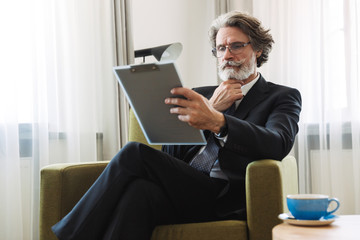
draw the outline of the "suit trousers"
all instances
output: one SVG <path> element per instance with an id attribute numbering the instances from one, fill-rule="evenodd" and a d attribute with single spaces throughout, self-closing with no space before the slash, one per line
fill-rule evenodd
<path id="1" fill-rule="evenodd" d="M 103 172 L 87 192 L 69 213 L 65 217 L 52 227 L 53 232 L 60 240 L 123 239 L 150 240 L 153 229 L 158 225 L 179 223 L 200 222 L 218 220 L 215 211 L 216 199 L 225 187 L 227 182 L 221 179 L 212 178 L 191 167 L 183 161 L 175 158 L 166 153 L 159 151 L 140 143 L 131 142 L 124 147 L 110 162 Z"/>

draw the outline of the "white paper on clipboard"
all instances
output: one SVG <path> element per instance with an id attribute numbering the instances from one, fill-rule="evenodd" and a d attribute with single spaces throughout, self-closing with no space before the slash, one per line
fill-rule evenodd
<path id="1" fill-rule="evenodd" d="M 164 103 L 165 98 L 175 96 L 170 93 L 171 88 L 183 86 L 173 61 L 147 64 L 130 65 L 114 67 L 114 72 L 137 118 L 147 140 L 151 144 L 168 145 L 172 144 L 187 145 L 205 145 L 206 141 L 202 131 L 194 128 L 190 126 L 186 123 L 181 121 L 177 118 L 177 114 L 171 114 L 170 111 L 171 106 Z"/>

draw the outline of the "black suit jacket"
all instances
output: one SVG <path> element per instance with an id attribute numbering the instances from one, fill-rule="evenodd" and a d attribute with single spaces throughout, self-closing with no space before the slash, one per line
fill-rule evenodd
<path id="1" fill-rule="evenodd" d="M 247 165 L 251 162 L 262 159 L 272 159 L 281 160 L 289 153 L 294 143 L 295 137 L 298 131 L 298 124 L 301 107 L 301 96 L 298 90 L 268 82 L 261 75 L 259 79 L 246 95 L 232 116 L 224 114 L 228 127 L 228 137 L 224 146 L 220 148 L 218 157 L 221 169 L 229 177 L 229 189 L 226 194 L 218 199 L 217 211 L 219 215 L 228 218 L 246 218 L 245 210 L 246 206 L 245 199 L 245 174 Z M 171 145 L 169 146 L 163 146 L 163 150 L 171 155 L 184 161 L 189 162 L 199 150 L 201 146 L 184 145 Z M 203 87 L 194 90 L 210 99 L 217 86 Z M 206 137 L 211 133 L 208 131 L 204 131 Z"/>

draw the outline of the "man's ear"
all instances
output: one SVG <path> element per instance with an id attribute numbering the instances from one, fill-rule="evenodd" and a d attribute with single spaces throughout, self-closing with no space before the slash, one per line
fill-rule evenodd
<path id="1" fill-rule="evenodd" d="M 259 58 L 262 54 L 262 50 L 260 50 L 256 52 L 256 58 Z"/>

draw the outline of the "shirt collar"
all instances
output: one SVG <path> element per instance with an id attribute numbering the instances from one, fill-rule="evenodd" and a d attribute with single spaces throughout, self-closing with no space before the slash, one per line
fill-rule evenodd
<path id="1" fill-rule="evenodd" d="M 260 78 L 260 74 L 257 74 L 257 77 L 253 80 L 246 84 L 241 87 L 243 95 L 245 96 L 248 92 L 258 80 Z"/>
<path id="2" fill-rule="evenodd" d="M 241 87 L 242 91 L 244 97 L 241 99 L 236 101 L 235 104 L 236 108 L 238 107 L 240 103 L 248 92 L 249 92 L 249 90 L 253 87 L 260 77 L 260 74 L 258 73 L 256 78 L 248 83 L 244 85 Z"/>

